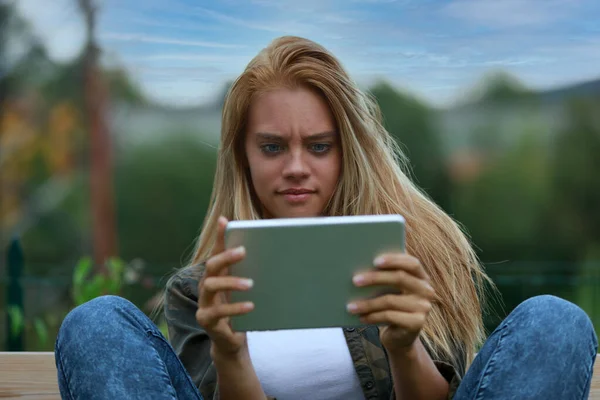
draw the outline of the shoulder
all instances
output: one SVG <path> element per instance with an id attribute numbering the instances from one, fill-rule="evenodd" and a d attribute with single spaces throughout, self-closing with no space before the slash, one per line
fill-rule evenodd
<path id="1" fill-rule="evenodd" d="M 198 297 L 198 284 L 204 272 L 204 264 L 197 264 L 182 268 L 169 278 L 166 284 L 167 297 L 174 295 L 182 295 L 188 298 L 197 299 Z"/>

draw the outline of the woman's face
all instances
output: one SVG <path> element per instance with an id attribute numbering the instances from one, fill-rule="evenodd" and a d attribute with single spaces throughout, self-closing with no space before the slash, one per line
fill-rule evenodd
<path id="1" fill-rule="evenodd" d="M 266 92 L 255 98 L 250 107 L 245 142 L 245 148 L 253 187 L 262 205 L 264 218 L 312 217 L 321 215 L 333 193 L 339 177 L 341 166 L 341 153 L 340 142 L 333 115 L 324 99 L 315 92 L 304 87 L 294 89 L 280 88 Z"/>

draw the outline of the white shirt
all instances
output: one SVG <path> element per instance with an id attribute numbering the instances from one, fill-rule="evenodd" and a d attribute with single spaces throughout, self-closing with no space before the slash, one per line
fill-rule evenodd
<path id="1" fill-rule="evenodd" d="M 307 399 L 315 399 L 364 400 L 365 398 L 341 327 L 313 329 L 248 332 L 247 339 L 252 363 L 265 393 L 282 400 Z"/>

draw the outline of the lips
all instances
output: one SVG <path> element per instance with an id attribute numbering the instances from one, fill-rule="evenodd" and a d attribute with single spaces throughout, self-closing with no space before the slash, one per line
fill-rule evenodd
<path id="1" fill-rule="evenodd" d="M 296 205 L 301 205 L 306 203 L 316 191 L 308 189 L 302 188 L 291 188 L 281 191 L 277 192 L 285 199 L 288 204 L 298 206 Z"/>
<path id="2" fill-rule="evenodd" d="M 313 190 L 302 188 L 291 188 L 279 192 L 280 194 L 287 195 L 296 195 L 311 194 L 316 192 Z"/>

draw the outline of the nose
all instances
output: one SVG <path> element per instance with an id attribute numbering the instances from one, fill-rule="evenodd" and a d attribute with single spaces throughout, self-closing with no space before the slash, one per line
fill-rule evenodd
<path id="1" fill-rule="evenodd" d="M 301 151 L 289 152 L 282 172 L 284 177 L 284 178 L 297 180 L 307 178 L 310 174 L 310 170 L 308 165 Z"/>

